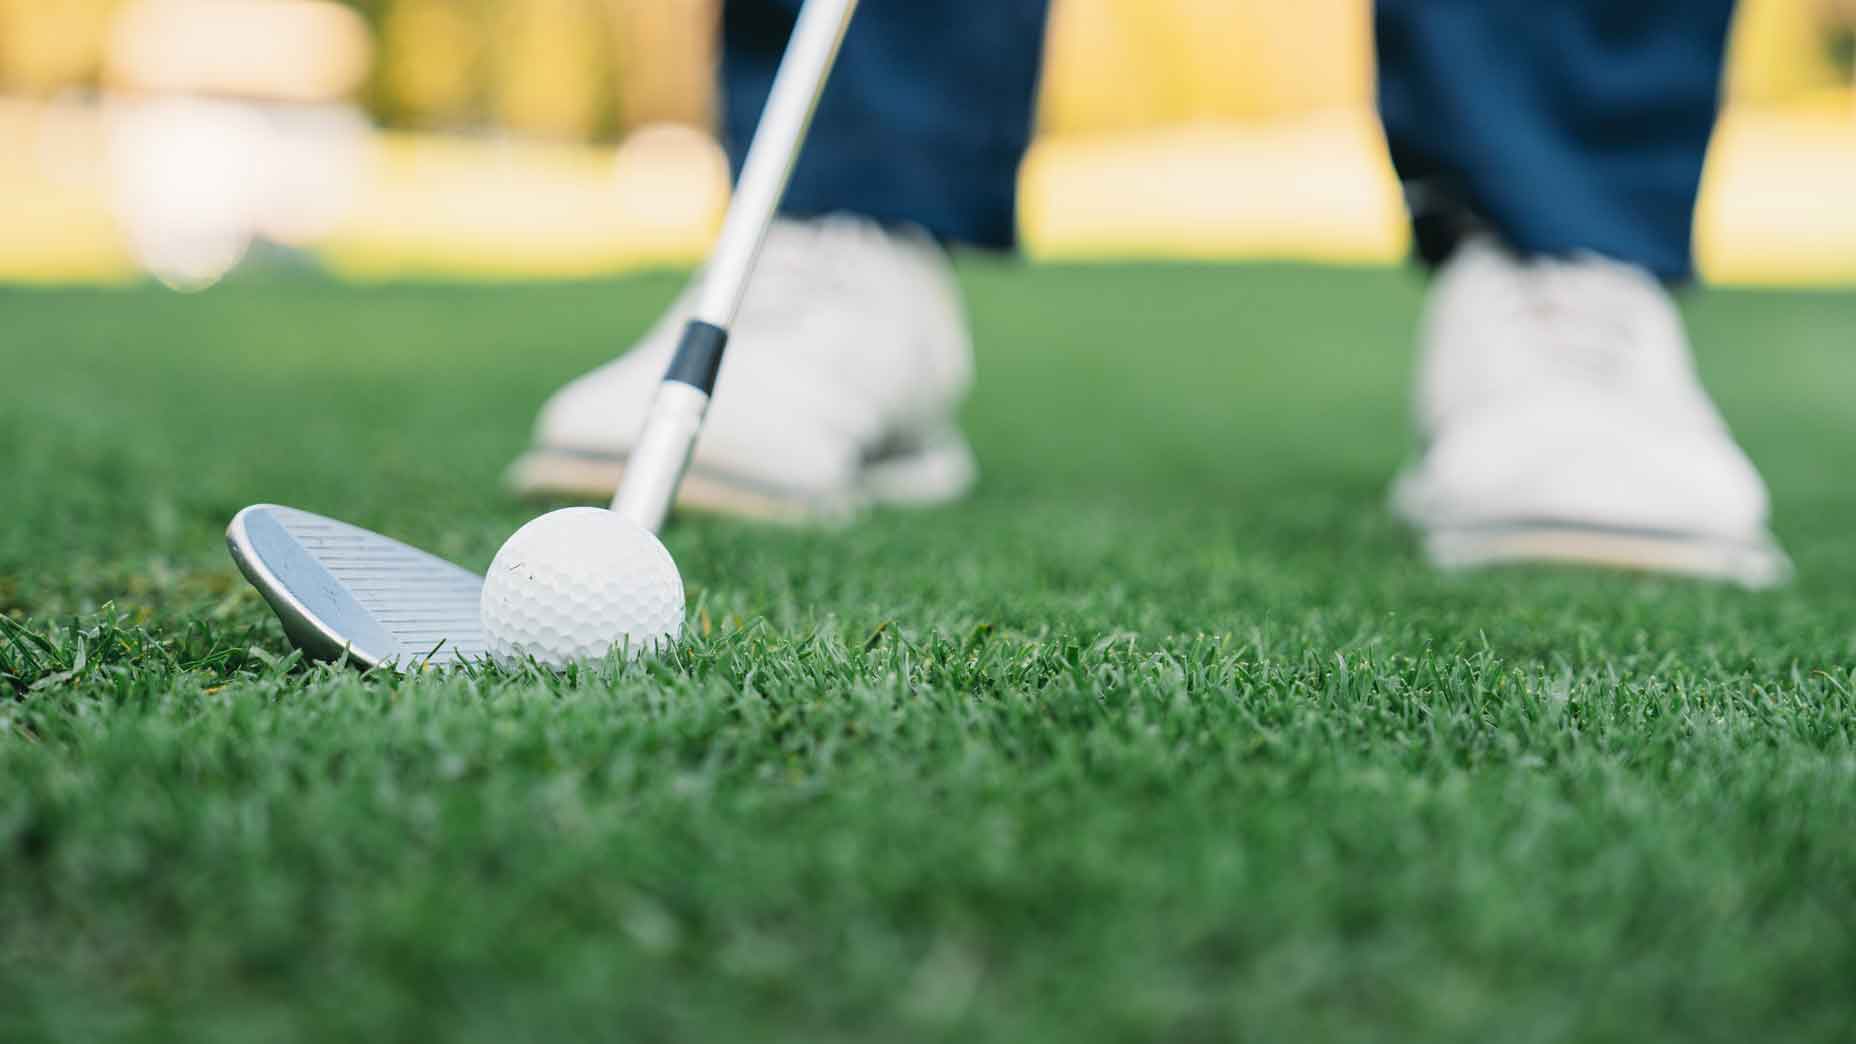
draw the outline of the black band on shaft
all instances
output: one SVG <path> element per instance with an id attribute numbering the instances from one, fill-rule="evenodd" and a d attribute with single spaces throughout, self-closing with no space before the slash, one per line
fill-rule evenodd
<path id="1" fill-rule="evenodd" d="M 707 394 L 712 394 L 729 333 L 726 329 L 698 320 L 690 320 L 686 326 L 665 378 L 692 386 Z"/>

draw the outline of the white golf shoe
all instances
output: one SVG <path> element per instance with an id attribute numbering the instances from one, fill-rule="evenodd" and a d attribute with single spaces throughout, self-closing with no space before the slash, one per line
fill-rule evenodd
<path id="1" fill-rule="evenodd" d="M 1423 454 L 1394 484 L 1394 509 L 1421 531 L 1429 558 L 1445 569 L 1524 561 L 1559 561 L 1707 576 L 1761 587 L 1785 580 L 1790 565 L 1767 531 L 1768 498 L 1762 480 L 1732 437 L 1696 375 L 1680 318 L 1666 289 L 1647 272 L 1593 255 L 1567 260 L 1522 260 L 1484 239 L 1461 247 L 1435 279 L 1421 327 L 1415 406 Z"/>
<path id="2" fill-rule="evenodd" d="M 955 414 L 972 379 L 972 356 L 966 316 L 944 251 L 925 236 L 885 229 L 860 217 L 836 216 L 812 220 L 780 220 L 773 225 L 732 334 L 712 405 L 677 503 L 723 513 L 792 520 L 837 520 L 872 502 L 929 504 L 954 499 L 969 489 L 976 472 L 970 448 L 955 426 Z M 532 449 L 511 466 L 510 483 L 520 493 L 604 497 L 616 490 L 629 452 L 694 301 L 694 284 L 629 353 L 565 386 L 543 406 Z"/>

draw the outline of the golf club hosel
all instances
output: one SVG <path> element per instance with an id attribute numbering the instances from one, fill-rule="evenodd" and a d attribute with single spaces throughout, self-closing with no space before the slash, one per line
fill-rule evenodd
<path id="1" fill-rule="evenodd" d="M 622 482 L 611 509 L 649 532 L 658 532 L 667 516 L 700 431 L 711 396 L 706 391 L 678 380 L 665 380 L 658 389 L 641 433 L 628 459 Z"/>

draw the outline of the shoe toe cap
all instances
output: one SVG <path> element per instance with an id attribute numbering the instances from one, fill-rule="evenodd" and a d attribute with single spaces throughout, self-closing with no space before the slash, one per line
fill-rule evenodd
<path id="1" fill-rule="evenodd" d="M 599 371 L 580 378 L 559 389 L 543 405 L 535 425 L 534 440 L 538 446 L 589 452 L 609 452 L 629 446 L 648 408 L 655 383 L 642 373 L 626 379 L 630 375 Z M 620 360 L 619 366 L 630 360 Z"/>
<path id="2" fill-rule="evenodd" d="M 1400 510 L 1426 526 L 1483 526 L 1522 522 L 1542 522 L 1740 538 L 1764 532 L 1768 496 L 1756 471 L 1725 432 L 1669 431 L 1639 418 L 1589 416 L 1569 418 L 1564 409 L 1549 417 L 1508 417 L 1486 423 L 1460 425 L 1429 448 L 1421 462 L 1401 480 L 1394 497 Z"/>
<path id="3" fill-rule="evenodd" d="M 858 465 L 857 441 L 848 433 L 839 433 L 819 421 L 829 414 L 794 401 L 806 390 L 732 387 L 727 398 L 718 397 L 704 423 L 692 463 L 693 467 L 733 483 L 783 495 L 806 497 L 837 496 L 854 483 Z M 537 449 L 593 457 L 624 458 L 633 445 L 659 385 L 657 370 L 647 371 L 624 358 L 614 366 L 572 382 L 554 394 L 541 410 L 533 438 Z"/>

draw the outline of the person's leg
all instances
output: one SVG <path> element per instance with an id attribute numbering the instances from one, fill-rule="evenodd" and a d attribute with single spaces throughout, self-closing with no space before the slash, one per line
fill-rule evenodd
<path id="1" fill-rule="evenodd" d="M 1009 247 L 1015 239 L 1015 188 L 1019 162 L 1030 141 L 1048 0 L 865 0 L 852 25 L 787 196 L 784 213 L 801 217 L 848 211 L 888 223 L 916 224 L 942 239 L 986 247 Z M 723 12 L 724 138 L 737 173 L 767 95 L 801 0 L 729 0 Z"/>
<path id="2" fill-rule="evenodd" d="M 1691 221 L 1705 153 L 1716 113 L 1731 0 L 1378 0 L 1375 24 L 1379 61 L 1379 103 L 1398 173 L 1413 188 L 1412 203 L 1422 251 L 1435 262 L 1461 236 L 1464 217 L 1474 217 L 1522 252 L 1561 255 L 1588 250 L 1647 269 L 1667 281 L 1689 277 Z"/>
<path id="3" fill-rule="evenodd" d="M 679 502 L 732 513 L 797 517 L 837 515 L 864 502 L 936 502 L 964 493 L 975 473 L 971 455 L 954 422 L 973 369 L 966 320 L 941 242 L 1003 249 L 1013 244 L 1016 172 L 1030 135 L 1047 0 L 864 0 L 849 31 L 733 333 L 715 397 Z M 543 408 L 532 448 L 510 472 L 519 492 L 602 497 L 614 487 L 692 299 L 688 293 L 632 352 L 560 390 Z M 724 6 L 723 114 L 725 142 L 738 172 L 801 4 L 799 0 L 730 0 Z"/>
<path id="4" fill-rule="evenodd" d="M 1408 188 L 1420 254 L 1440 267 L 1420 329 L 1416 411 L 1423 453 L 1395 485 L 1394 506 L 1424 533 L 1427 552 L 1443 566 L 1553 559 L 1703 574 L 1759 584 L 1781 579 L 1788 566 L 1766 531 L 1766 490 L 1697 380 L 1679 315 L 1666 286 L 1689 278 L 1693 207 L 1715 112 L 1730 2 L 1720 0 L 1379 0 L 1380 102 L 1396 165 Z"/>

